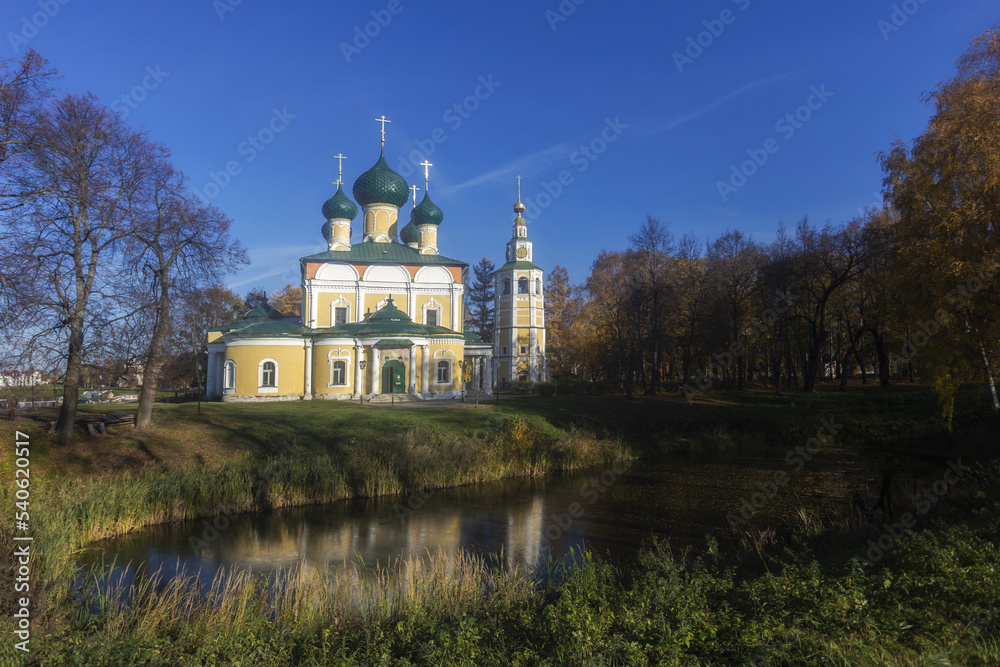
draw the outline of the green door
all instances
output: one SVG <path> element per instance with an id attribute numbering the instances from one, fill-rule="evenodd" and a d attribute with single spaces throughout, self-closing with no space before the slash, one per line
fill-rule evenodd
<path id="1" fill-rule="evenodd" d="M 390 360 L 383 365 L 381 370 L 382 380 L 382 393 L 405 393 L 406 389 L 405 378 L 405 365 L 400 360 Z"/>

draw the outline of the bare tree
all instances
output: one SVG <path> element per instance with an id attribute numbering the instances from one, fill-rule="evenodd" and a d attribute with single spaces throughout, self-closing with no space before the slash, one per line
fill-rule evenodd
<path id="1" fill-rule="evenodd" d="M 92 95 L 65 95 L 38 113 L 38 126 L 24 156 L 25 167 L 14 176 L 20 190 L 38 193 L 6 221 L 5 235 L 11 243 L 0 262 L 1 266 L 17 268 L 16 275 L 7 274 L 19 301 L 37 315 L 37 335 L 53 334 L 64 339 L 65 358 L 64 395 L 56 429 L 62 442 L 73 438 L 88 310 L 93 298 L 102 298 L 105 289 L 113 286 L 117 253 L 130 228 L 129 212 L 162 150 L 150 144 L 143 134 L 128 130 L 119 116 L 97 102 Z"/>
<path id="2" fill-rule="evenodd" d="M 155 299 L 150 312 L 150 333 L 135 425 L 136 429 L 146 429 L 151 425 L 152 410 L 165 362 L 165 343 L 171 324 L 172 314 L 171 307 L 178 285 L 196 283 L 200 281 L 216 282 L 226 272 L 248 262 L 245 249 L 228 234 L 232 222 L 214 206 L 202 204 L 187 193 L 183 176 L 164 159 L 160 159 L 147 181 L 143 198 L 135 200 L 131 213 L 134 224 L 125 242 L 131 266 L 141 273 Z"/>

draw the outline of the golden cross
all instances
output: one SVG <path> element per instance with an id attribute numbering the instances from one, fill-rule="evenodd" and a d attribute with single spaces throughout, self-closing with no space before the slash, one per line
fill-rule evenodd
<path id="1" fill-rule="evenodd" d="M 519 175 L 516 177 L 518 181 L 518 199 L 520 202 L 521 186 L 521 181 L 522 177 Z"/>
<path id="2" fill-rule="evenodd" d="M 381 135 L 381 140 L 382 146 L 384 149 L 385 137 L 385 124 L 393 121 L 386 120 L 386 118 L 383 114 L 380 119 L 374 119 L 382 124 Z"/>
<path id="3" fill-rule="evenodd" d="M 339 153 L 333 157 L 339 161 L 338 171 L 338 184 L 342 183 L 342 162 L 346 157 Z"/>
<path id="4" fill-rule="evenodd" d="M 429 167 L 434 165 L 425 159 L 426 160 L 419 165 L 425 167 L 425 189 L 428 189 L 429 185 Z"/>
<path id="5" fill-rule="evenodd" d="M 416 194 L 419 189 L 419 187 L 415 185 L 409 187 L 411 188 L 409 189 L 413 190 L 413 205 L 416 206 Z"/>

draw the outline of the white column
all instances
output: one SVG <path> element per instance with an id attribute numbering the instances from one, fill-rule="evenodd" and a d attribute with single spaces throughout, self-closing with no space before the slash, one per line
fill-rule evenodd
<path id="1" fill-rule="evenodd" d="M 430 354 L 429 345 L 422 345 L 422 373 L 421 392 L 425 394 L 429 391 L 430 366 Z"/>
<path id="2" fill-rule="evenodd" d="M 380 349 L 373 347 L 372 371 L 371 375 L 372 381 L 371 394 L 376 395 L 380 394 Z"/>
<path id="3" fill-rule="evenodd" d="M 529 378 L 531 382 L 536 382 L 538 373 L 537 372 L 537 329 L 533 326 L 529 330 L 529 337 L 528 346 L 530 370 Z M 534 324 L 534 308 L 532 308 L 531 320 Z"/>
<path id="4" fill-rule="evenodd" d="M 318 294 L 317 290 L 311 289 L 309 291 L 309 322 L 308 326 L 311 328 L 317 328 L 318 298 Z"/>
<path id="5" fill-rule="evenodd" d="M 309 339 L 305 341 L 305 369 L 304 396 L 304 400 L 311 400 L 313 392 L 312 387 L 313 359 L 313 340 Z"/>
<path id="6" fill-rule="evenodd" d="M 206 370 L 206 380 L 204 390 L 207 397 L 212 397 L 216 395 L 216 390 L 215 385 L 217 384 L 218 374 L 216 369 L 218 353 L 209 351 Z"/>
<path id="7" fill-rule="evenodd" d="M 414 322 L 420 321 L 417 317 L 415 311 L 415 293 L 414 295 L 412 284 L 407 284 L 407 313 Z"/>
<path id="8" fill-rule="evenodd" d="M 360 363 L 364 358 L 363 353 L 364 353 L 363 348 L 360 344 L 356 344 L 354 349 L 355 351 L 355 369 L 354 390 L 357 395 L 360 395 L 364 393 L 364 378 L 362 369 Z"/>
<path id="9" fill-rule="evenodd" d="M 459 311 L 457 293 L 457 289 L 453 283 L 451 291 L 451 304 L 452 324 L 451 329 L 457 332 L 461 332 L 460 323 L 461 314 Z"/>
<path id="10" fill-rule="evenodd" d="M 487 358 L 485 363 L 486 381 L 486 393 L 492 393 L 492 359 Z"/>
<path id="11" fill-rule="evenodd" d="M 416 393 L 416 345 L 411 345 L 409 352 L 408 383 L 407 393 Z"/>

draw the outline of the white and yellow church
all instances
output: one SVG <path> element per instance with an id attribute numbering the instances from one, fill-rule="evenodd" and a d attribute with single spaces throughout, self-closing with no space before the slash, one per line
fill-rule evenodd
<path id="1" fill-rule="evenodd" d="M 239 319 L 208 331 L 207 394 L 225 401 L 334 400 L 374 401 L 401 398 L 416 400 L 455 399 L 471 391 L 486 394 L 514 382 L 545 380 L 542 270 L 533 263 L 520 198 L 515 206 L 514 238 L 507 245 L 507 261 L 495 274 L 497 291 L 495 339 L 492 346 L 464 328 L 463 307 L 465 263 L 439 254 L 438 231 L 444 214 L 428 195 L 430 162 L 425 161 L 425 194 L 417 205 L 416 186 L 410 187 L 384 160 L 385 122 L 382 118 L 382 153 L 375 165 L 356 180 L 352 192 L 357 205 L 342 191 L 342 169 L 335 194 L 322 205 L 326 251 L 299 259 L 303 299 L 301 319 L 285 317 L 271 308 L 254 308 Z M 408 201 L 411 189 L 414 195 L 409 223 L 396 232 L 400 208 Z M 362 216 L 361 241 L 352 243 L 352 225 L 360 205 Z"/>

